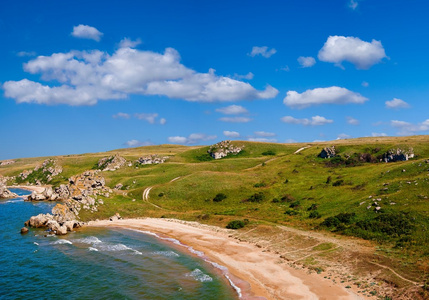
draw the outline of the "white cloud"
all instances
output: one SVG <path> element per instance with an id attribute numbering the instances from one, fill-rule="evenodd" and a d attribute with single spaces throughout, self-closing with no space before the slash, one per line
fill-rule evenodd
<path id="1" fill-rule="evenodd" d="M 359 104 L 363 103 L 369 99 L 364 97 L 357 93 L 353 92 L 345 88 L 334 86 L 326 88 L 317 88 L 312 90 L 308 90 L 302 93 L 301 94 L 295 91 L 288 91 L 287 95 L 284 99 L 284 104 L 290 107 L 295 108 L 304 108 L 312 105 L 325 104 L 343 104 L 354 103 Z"/>
<path id="2" fill-rule="evenodd" d="M 275 143 L 277 142 L 277 139 L 261 138 L 255 138 L 251 137 L 247 139 L 249 140 L 247 141 L 258 142 Z"/>
<path id="3" fill-rule="evenodd" d="M 261 137 L 271 137 L 276 136 L 276 134 L 271 132 L 259 131 L 255 131 L 257 132 L 254 132 L 255 135 Z"/>
<path id="4" fill-rule="evenodd" d="M 410 106 L 408 103 L 402 100 L 397 98 L 393 98 L 393 100 L 387 101 L 385 102 L 386 108 L 391 109 L 409 108 Z"/>
<path id="5" fill-rule="evenodd" d="M 371 43 L 363 41 L 356 37 L 333 36 L 329 36 L 321 50 L 319 51 L 318 56 L 319 60 L 327 62 L 335 63 L 337 66 L 342 67 L 341 62 L 347 61 L 355 65 L 357 69 L 368 69 L 375 64 L 379 63 L 383 58 L 387 57 L 384 49 L 380 41 L 372 40 Z"/>
<path id="6" fill-rule="evenodd" d="M 370 134 L 372 135 L 370 136 L 375 137 L 383 137 L 388 135 L 385 133 L 378 133 L 374 132 Z"/>
<path id="7" fill-rule="evenodd" d="M 221 76 L 217 76 L 212 68 L 208 73 L 198 73 L 186 67 L 180 63 L 180 56 L 175 49 L 167 48 L 162 54 L 149 51 L 143 51 L 127 47 L 121 47 L 113 55 L 97 50 L 89 51 L 73 51 L 66 53 L 55 53 L 50 56 L 40 56 L 24 64 L 24 70 L 32 74 L 41 74 L 41 79 L 45 81 L 54 81 L 51 85 L 46 85 L 26 79 L 18 81 L 8 81 L 3 84 L 6 97 L 14 98 L 17 103 L 57 104 L 80 105 L 94 105 L 100 100 L 123 99 L 132 94 L 147 95 L 158 95 L 198 102 L 217 102 L 273 98 L 278 94 L 278 90 L 268 85 L 264 90 L 257 90 L 248 83 Z"/>
<path id="8" fill-rule="evenodd" d="M 347 123 L 351 125 L 358 125 L 360 124 L 359 120 L 356 119 L 352 117 L 349 116 L 345 119 L 347 119 Z"/>
<path id="9" fill-rule="evenodd" d="M 285 143 L 297 143 L 297 141 L 293 139 L 287 139 L 286 138 Z"/>
<path id="10" fill-rule="evenodd" d="M 155 145 L 152 142 L 148 141 L 141 141 L 133 139 L 134 140 L 132 140 L 125 142 L 125 145 L 129 147 L 133 147 L 148 146 Z"/>
<path id="11" fill-rule="evenodd" d="M 249 54 L 251 57 L 255 57 L 256 55 L 260 55 L 266 58 L 268 58 L 275 54 L 278 51 L 272 47 L 269 51 L 267 46 L 260 47 L 256 46 L 255 45 L 252 49 L 251 53 Z"/>
<path id="12" fill-rule="evenodd" d="M 306 118 L 300 119 L 295 118 L 291 116 L 286 116 L 280 119 L 285 123 L 292 124 L 298 124 L 308 126 L 319 126 L 331 123 L 333 123 L 333 120 L 327 119 L 324 117 L 320 116 L 316 115 L 318 116 L 314 116 L 310 119 Z"/>
<path id="13" fill-rule="evenodd" d="M 35 56 L 37 55 L 36 52 L 33 51 L 29 52 L 25 51 L 21 51 L 17 53 L 17 56 L 22 57 L 26 57 Z"/>
<path id="14" fill-rule="evenodd" d="M 240 137 L 240 136 L 239 132 L 233 131 L 223 131 L 223 134 L 228 137 L 232 138 L 236 138 Z"/>
<path id="15" fill-rule="evenodd" d="M 408 122 L 396 120 L 392 120 L 390 123 L 391 126 L 398 129 L 400 131 L 397 133 L 404 135 L 413 134 L 419 132 L 424 132 L 429 131 L 429 119 L 417 124 L 413 124 Z"/>
<path id="16" fill-rule="evenodd" d="M 167 121 L 165 118 L 161 118 L 159 122 L 161 125 L 165 125 Z"/>
<path id="17" fill-rule="evenodd" d="M 302 67 L 304 68 L 311 67 L 315 64 L 316 64 L 316 60 L 312 57 L 306 57 L 300 56 L 297 60 Z"/>
<path id="18" fill-rule="evenodd" d="M 246 117 L 223 117 L 219 119 L 219 120 L 223 122 L 238 123 L 246 123 L 251 121 L 253 119 Z"/>
<path id="19" fill-rule="evenodd" d="M 337 138 L 338 139 L 350 139 L 352 136 L 349 135 L 344 133 L 342 133 L 338 135 Z"/>
<path id="20" fill-rule="evenodd" d="M 364 81 L 360 84 L 364 87 L 368 87 L 369 85 L 369 83 L 365 81 Z"/>
<path id="21" fill-rule="evenodd" d="M 138 39 L 134 41 L 128 38 L 125 38 L 120 41 L 119 46 L 121 48 L 134 48 L 140 44 L 142 43 L 141 39 Z"/>
<path id="22" fill-rule="evenodd" d="M 248 110 L 245 108 L 241 106 L 237 105 L 231 105 L 229 106 L 216 109 L 216 111 L 222 113 L 222 114 L 233 115 L 240 114 L 244 114 L 248 113 Z"/>
<path id="23" fill-rule="evenodd" d="M 289 72 L 290 70 L 289 66 L 287 64 L 285 67 L 281 67 L 280 70 L 282 71 Z"/>
<path id="24" fill-rule="evenodd" d="M 150 123 L 150 124 L 154 124 L 156 119 L 158 116 L 158 114 L 156 113 L 137 113 L 133 115 L 140 120 L 144 120 Z"/>
<path id="25" fill-rule="evenodd" d="M 73 28 L 72 36 L 79 38 L 87 39 L 91 39 L 99 42 L 103 34 L 94 27 L 89 26 L 80 24 L 81 25 L 75 26 Z"/>
<path id="26" fill-rule="evenodd" d="M 178 144 L 184 144 L 182 145 L 189 144 L 194 144 L 198 143 L 202 141 L 206 141 L 215 139 L 218 137 L 215 135 L 209 135 L 198 133 L 192 133 L 194 134 L 190 134 L 188 137 L 178 136 L 168 137 L 168 142 Z"/>
<path id="27" fill-rule="evenodd" d="M 358 5 L 358 1 L 356 0 L 350 0 L 350 1 L 348 5 L 352 10 L 356 10 L 356 9 Z"/>
<path id="28" fill-rule="evenodd" d="M 120 112 L 112 116 L 113 118 L 118 119 L 129 119 L 130 117 L 131 116 L 127 113 L 124 113 Z"/>
<path id="29" fill-rule="evenodd" d="M 250 72 L 245 75 L 234 74 L 233 78 L 234 76 L 234 78 L 239 80 L 242 79 L 250 80 L 254 78 L 254 74 L 251 72 Z"/>

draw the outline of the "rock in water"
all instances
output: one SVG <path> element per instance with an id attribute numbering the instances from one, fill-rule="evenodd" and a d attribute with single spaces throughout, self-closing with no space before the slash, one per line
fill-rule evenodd
<path id="1" fill-rule="evenodd" d="M 29 229 L 25 227 L 21 228 L 21 232 L 20 230 L 21 234 L 25 234 L 28 233 Z"/>

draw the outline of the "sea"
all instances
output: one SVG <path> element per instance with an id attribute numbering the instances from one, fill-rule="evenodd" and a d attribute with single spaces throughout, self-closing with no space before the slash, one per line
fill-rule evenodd
<path id="1" fill-rule="evenodd" d="M 55 204 L 51 202 L 26 202 L 21 198 L 0 200 L 0 299 L 214 299 L 239 299 L 239 292 L 229 280 L 223 267 L 206 261 L 202 256 L 188 251 L 187 247 L 172 239 L 167 239 L 151 234 L 122 229 L 90 228 L 83 228 L 64 236 L 50 235 L 42 229 L 30 229 L 29 233 L 21 235 L 20 230 L 31 216 L 49 212 Z M 19 195 L 25 195 L 30 193 L 20 189 L 10 189 Z"/>

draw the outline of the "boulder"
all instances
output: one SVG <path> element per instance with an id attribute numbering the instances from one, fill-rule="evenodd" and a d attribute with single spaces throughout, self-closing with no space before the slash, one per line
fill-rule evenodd
<path id="1" fill-rule="evenodd" d="M 25 234 L 28 233 L 29 229 L 26 227 L 22 227 L 24 228 L 21 228 L 20 232 L 21 234 Z"/>
<path id="2" fill-rule="evenodd" d="M 231 154 L 235 155 L 239 153 L 243 150 L 244 146 L 244 145 L 240 147 L 233 145 L 230 140 L 225 140 L 213 145 L 211 145 L 208 151 L 209 155 L 215 159 L 219 159 L 227 156 Z"/>
<path id="3" fill-rule="evenodd" d="M 48 222 L 53 219 L 53 216 L 49 214 L 39 214 L 39 215 L 31 217 L 28 222 L 28 225 L 35 228 L 46 227 Z"/>

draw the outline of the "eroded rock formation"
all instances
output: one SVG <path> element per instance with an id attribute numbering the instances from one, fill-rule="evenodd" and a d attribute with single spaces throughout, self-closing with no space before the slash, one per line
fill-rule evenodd
<path id="1" fill-rule="evenodd" d="M 231 154 L 235 155 L 239 153 L 243 150 L 244 146 L 238 147 L 232 144 L 230 140 L 225 140 L 211 146 L 210 147 L 208 151 L 209 155 L 215 159 L 219 159 L 227 156 Z"/>

